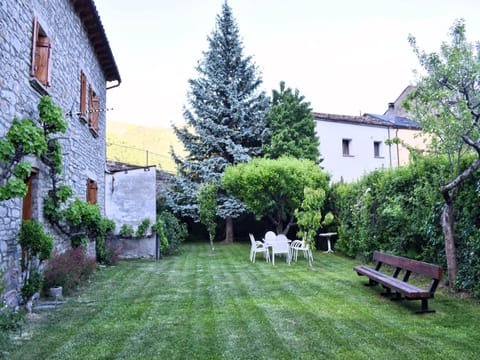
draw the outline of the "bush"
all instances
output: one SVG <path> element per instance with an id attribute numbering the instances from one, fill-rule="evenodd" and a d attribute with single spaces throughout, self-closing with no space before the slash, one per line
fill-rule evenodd
<path id="1" fill-rule="evenodd" d="M 21 263 L 23 272 L 23 285 L 21 290 L 21 294 L 25 304 L 31 296 L 32 296 L 42 288 L 43 277 L 38 268 L 42 261 L 49 259 L 51 256 L 53 245 L 53 238 L 45 232 L 42 225 L 38 222 L 31 220 L 26 220 L 21 223 L 21 228 L 18 235 L 19 243 L 22 248 L 23 254 Z"/>
<path id="2" fill-rule="evenodd" d="M 96 237 L 96 253 L 97 261 L 102 264 L 107 265 L 113 265 L 111 255 L 112 257 L 111 249 L 107 246 L 106 242 L 107 234 L 113 234 L 115 227 L 115 222 L 112 220 L 106 218 L 102 218 L 99 224 L 99 229 L 98 233 Z"/>
<path id="3" fill-rule="evenodd" d="M 143 220 L 142 221 L 138 226 L 135 235 L 137 237 L 143 237 L 146 235 L 149 228 L 151 224 L 151 220 L 147 218 Z"/>
<path id="4" fill-rule="evenodd" d="M 335 214 L 338 227 L 339 239 L 336 244 L 336 250 L 343 252 L 348 256 L 369 258 L 374 250 L 380 250 L 428 262 L 439 264 L 446 268 L 444 239 L 440 221 L 444 201 L 439 190 L 439 184 L 446 183 L 442 175 L 448 173 L 448 161 L 441 157 L 419 157 L 409 165 L 391 170 L 379 170 L 371 172 L 355 183 L 343 184 L 335 184 L 330 195 L 329 204 Z M 458 268 L 456 288 L 471 291 L 475 296 L 480 297 L 480 209 L 478 205 L 480 199 L 480 173 L 476 172 L 462 183 L 457 192 L 454 210 L 455 225 L 454 234 L 457 256 Z M 463 170 L 472 162 L 467 155 L 462 161 Z"/>
<path id="5" fill-rule="evenodd" d="M 20 330 L 25 321 L 26 316 L 24 311 L 20 310 L 7 306 L 7 304 L 3 302 L 4 303 L 0 303 L 0 359 L 5 354 L 1 353 L 14 345 L 10 340 L 10 333 Z"/>
<path id="6" fill-rule="evenodd" d="M 45 279 L 44 284 L 44 289 L 47 289 L 51 287 L 62 286 L 65 293 L 68 294 L 75 290 L 86 280 L 93 274 L 97 267 L 94 257 L 88 257 L 84 248 L 80 246 L 76 248 L 68 250 L 61 254 L 54 254 L 53 258 L 51 259 L 44 272 Z"/>
<path id="7" fill-rule="evenodd" d="M 22 299 L 26 302 L 36 293 L 42 289 L 44 280 L 44 276 L 37 270 L 35 270 L 30 272 L 29 276 L 25 283 L 21 289 L 21 293 Z"/>
<path id="8" fill-rule="evenodd" d="M 112 243 L 108 241 L 105 244 L 105 249 L 104 256 L 101 262 L 104 265 L 112 266 L 117 264 L 119 260 L 119 257 L 121 253 L 121 247 Z"/>
<path id="9" fill-rule="evenodd" d="M 120 229 L 119 235 L 122 237 L 126 238 L 130 238 L 133 237 L 134 231 L 133 226 L 125 224 L 123 224 Z"/>
<path id="10" fill-rule="evenodd" d="M 162 255 L 172 255 L 178 253 L 180 248 L 180 244 L 187 239 L 188 233 L 187 226 L 176 218 L 174 214 L 166 210 L 161 212 L 158 218 L 156 224 L 152 225 L 152 230 L 158 233 L 160 237 L 161 243 L 161 251 Z M 162 233 L 160 229 L 164 230 L 162 235 Z"/>

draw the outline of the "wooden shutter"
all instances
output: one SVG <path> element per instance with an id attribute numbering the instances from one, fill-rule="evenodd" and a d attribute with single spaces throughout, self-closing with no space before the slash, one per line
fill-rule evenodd
<path id="1" fill-rule="evenodd" d="M 94 130 L 98 132 L 98 124 L 99 112 L 100 106 L 99 108 L 100 101 L 99 97 L 93 94 L 91 102 L 90 125 Z"/>
<path id="2" fill-rule="evenodd" d="M 93 180 L 89 179 L 87 182 L 87 202 L 91 204 L 96 204 L 97 202 L 97 194 L 98 188 L 97 183 Z"/>
<path id="3" fill-rule="evenodd" d="M 27 195 L 23 198 L 22 211 L 22 220 L 31 220 L 32 218 L 32 188 L 33 176 L 31 176 L 26 180 L 26 184 L 28 188 Z"/>
<path id="4" fill-rule="evenodd" d="M 35 64 L 35 75 L 38 80 L 46 87 L 50 86 L 50 77 L 49 70 L 51 51 L 51 43 L 49 38 L 45 36 L 39 36 L 36 41 Z"/>
<path id="5" fill-rule="evenodd" d="M 32 50 L 31 66 L 30 75 L 32 76 L 36 76 L 36 44 L 38 36 L 38 22 L 37 17 L 34 17 L 33 22 L 32 46 L 31 52 Z"/>
<path id="6" fill-rule="evenodd" d="M 87 104 L 87 79 L 85 74 L 81 70 L 81 84 L 80 103 L 80 112 L 83 116 L 84 115 L 86 114 Z"/>

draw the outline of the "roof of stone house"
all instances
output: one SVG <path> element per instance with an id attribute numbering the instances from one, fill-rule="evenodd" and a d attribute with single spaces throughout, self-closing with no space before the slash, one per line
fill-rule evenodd
<path id="1" fill-rule="evenodd" d="M 333 122 L 344 123 L 348 123 L 360 125 L 386 126 L 392 126 L 392 123 L 388 122 L 386 123 L 384 120 L 373 117 L 366 114 L 362 116 L 341 115 L 324 113 L 312 112 L 312 114 L 316 120 L 321 120 Z"/>
<path id="2" fill-rule="evenodd" d="M 94 49 L 107 81 L 116 81 L 121 82 L 121 78 L 103 26 L 99 15 L 93 0 L 70 0 L 84 25 L 88 35 L 89 40 Z"/>

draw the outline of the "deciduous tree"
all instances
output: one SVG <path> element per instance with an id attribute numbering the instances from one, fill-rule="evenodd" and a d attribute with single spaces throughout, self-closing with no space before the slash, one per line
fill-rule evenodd
<path id="1" fill-rule="evenodd" d="M 461 183 L 471 176 L 480 166 L 480 61 L 478 48 L 467 41 L 464 20 L 457 20 L 451 29 L 451 43 L 442 43 L 439 53 L 426 53 L 418 48 L 415 37 L 410 36 L 409 41 L 425 73 L 419 76 L 415 90 L 411 93 L 405 104 L 406 108 L 422 126 L 423 131 L 431 136 L 430 151 L 435 154 L 444 155 L 449 159 L 450 169 L 439 189 L 445 202 L 441 219 L 445 242 L 449 284 L 454 287 L 457 271 L 456 246 L 454 236 L 454 205 L 458 189 Z M 462 157 L 467 153 L 476 153 L 476 157 L 466 169 L 462 170 L 460 166 Z"/>
<path id="2" fill-rule="evenodd" d="M 222 182 L 222 186 L 228 193 L 237 197 L 246 204 L 247 208 L 253 212 L 258 219 L 265 217 L 269 219 L 275 227 L 277 232 L 286 234 L 295 222 L 294 211 L 301 206 L 304 196 L 304 189 L 308 187 L 312 189 L 328 189 L 329 177 L 314 161 L 289 158 L 271 159 L 257 158 L 247 163 L 237 164 L 226 169 Z"/>

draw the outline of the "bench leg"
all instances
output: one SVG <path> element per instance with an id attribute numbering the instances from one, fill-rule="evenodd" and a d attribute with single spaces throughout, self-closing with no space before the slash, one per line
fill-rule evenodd
<path id="1" fill-rule="evenodd" d="M 392 293 L 392 296 L 390 298 L 391 301 L 399 301 L 404 300 L 404 298 L 400 293 L 396 292 L 397 293 Z"/>
<path id="2" fill-rule="evenodd" d="M 416 314 L 430 313 L 434 313 L 436 311 L 428 308 L 428 299 L 421 299 L 421 310 L 416 311 Z"/>
<path id="3" fill-rule="evenodd" d="M 364 286 L 370 287 L 372 286 L 376 286 L 378 283 L 371 279 L 370 278 L 368 283 L 364 283 Z"/>

